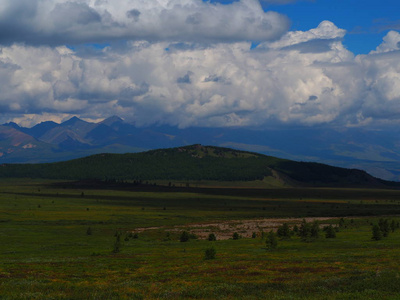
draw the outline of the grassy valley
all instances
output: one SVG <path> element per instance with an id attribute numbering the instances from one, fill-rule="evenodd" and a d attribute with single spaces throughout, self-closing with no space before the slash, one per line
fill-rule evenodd
<path id="1" fill-rule="evenodd" d="M 2 179 L 0 186 L 0 236 L 1 278 L 0 293 L 3 299 L 213 299 L 289 299 L 395 299 L 400 291 L 398 257 L 400 253 L 400 230 L 396 229 L 380 241 L 372 240 L 372 226 L 382 218 L 399 223 L 400 193 L 394 190 L 334 189 L 307 188 L 285 189 L 242 189 L 178 188 L 167 190 L 160 187 L 144 187 L 133 189 L 78 188 L 74 186 L 62 186 L 53 181 L 19 179 L 15 180 Z M 310 224 L 318 218 L 321 229 L 318 238 L 305 241 L 295 233 L 289 238 L 279 238 L 277 248 L 267 248 L 267 233 L 285 223 L 300 227 L 304 217 Z M 327 239 L 322 228 L 331 224 L 337 229 L 336 238 Z M 215 250 L 215 259 L 205 259 L 205 250 L 211 248 Z M 190 239 L 184 243 L 180 241 L 183 230 L 190 233 Z M 217 241 L 208 241 L 208 235 L 215 233 Z M 239 239 L 232 238 L 237 232 Z"/>
<path id="2" fill-rule="evenodd" d="M 0 165 L 0 294 L 2 299 L 296 299 L 396 299 L 400 291 L 400 268 L 397 262 L 400 254 L 400 192 L 393 183 L 379 180 L 361 171 L 338 168 L 320 164 L 296 162 L 227 148 L 195 145 L 184 147 L 121 155 L 101 154 L 61 163 L 8 165 Z"/>

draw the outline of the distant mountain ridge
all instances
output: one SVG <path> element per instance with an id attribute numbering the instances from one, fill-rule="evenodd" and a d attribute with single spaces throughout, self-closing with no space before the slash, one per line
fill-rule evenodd
<path id="1" fill-rule="evenodd" d="M 62 162 L 46 164 L 4 164 L 0 166 L 0 177 L 21 177 L 76 180 L 117 180 L 146 181 L 151 180 L 188 181 L 230 181 L 245 182 L 258 181 L 262 184 L 265 180 L 267 186 L 281 186 L 292 187 L 296 186 L 323 187 L 337 187 L 384 188 L 400 186 L 399 184 L 378 179 L 361 170 L 340 168 L 317 163 L 298 162 L 250 152 L 212 146 L 193 145 L 182 147 L 153 150 L 139 153 L 123 154 L 99 154 L 83 158 Z"/>
<path id="2" fill-rule="evenodd" d="M 274 130 L 272 129 L 220 128 L 194 127 L 181 129 L 171 126 L 150 126 L 141 128 L 126 122 L 117 116 L 113 116 L 97 123 L 89 122 L 74 117 L 60 124 L 50 121 L 43 122 L 30 128 L 22 127 L 15 123 L 8 123 L 0 126 L 0 163 L 36 163 L 62 161 L 86 156 L 98 153 L 131 153 L 160 148 L 167 148 L 198 144 L 212 145 L 250 151 L 278 157 L 301 161 L 314 161 L 347 168 L 362 169 L 373 175 L 384 179 L 400 181 L 400 130 L 390 132 L 370 131 L 357 128 L 342 128 L 338 129 L 320 128 L 303 128 Z"/>

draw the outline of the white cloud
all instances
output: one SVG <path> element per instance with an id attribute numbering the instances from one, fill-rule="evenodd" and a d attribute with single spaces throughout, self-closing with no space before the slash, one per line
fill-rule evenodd
<path id="1" fill-rule="evenodd" d="M 277 41 L 273 42 L 267 42 L 261 46 L 273 49 L 280 49 L 285 47 L 289 47 L 295 45 L 304 44 L 308 42 L 317 41 L 330 41 L 340 39 L 344 37 L 346 31 L 335 26 L 332 22 L 328 21 L 322 21 L 318 27 L 305 32 L 303 31 L 292 31 L 287 33 Z"/>
<path id="2" fill-rule="evenodd" d="M 173 44 L 166 42 L 153 43 L 140 41 L 131 42 L 124 48 L 107 47 L 94 55 L 87 54 L 83 56 L 64 47 L 53 48 L 16 45 L 2 47 L 0 54 L 0 107 L 4 115 L 19 117 L 24 114 L 54 116 L 76 114 L 84 118 L 93 119 L 117 115 L 141 125 L 156 123 L 164 123 L 181 126 L 240 126 L 261 125 L 266 123 L 315 125 L 326 124 L 353 126 L 374 122 L 391 123 L 400 121 L 400 52 L 392 47 L 398 33 L 392 32 L 387 35 L 379 49 L 385 49 L 368 54 L 355 56 L 342 46 L 341 39 L 345 32 L 329 22 L 322 22 L 320 26 L 307 32 L 288 33 L 280 40 L 263 44 L 257 49 L 250 49 L 250 42 L 222 43 L 207 46 L 187 43 Z"/>
<path id="3" fill-rule="evenodd" d="M 69 114 L 59 114 L 55 115 L 53 114 L 43 113 L 41 114 L 25 114 L 19 117 L 17 117 L 13 118 L 13 121 L 21 126 L 26 127 L 30 127 L 36 124 L 47 121 L 52 121 L 57 123 L 61 123 L 61 122 L 70 118 L 72 116 Z"/>
<path id="4" fill-rule="evenodd" d="M 287 31 L 290 23 L 286 17 L 274 12 L 264 12 L 258 0 L 242 0 L 228 5 L 214 4 L 200 0 L 48 0 L 31 0 L 27 1 L 3 0 L 0 9 L 0 44 L 22 43 L 40 45 L 58 45 L 88 43 L 108 43 L 117 40 L 184 41 L 207 42 L 232 42 L 246 40 L 252 40 L 263 41 L 277 38 Z"/>
<path id="5" fill-rule="evenodd" d="M 400 33 L 395 31 L 390 31 L 383 39 L 383 43 L 377 47 L 376 51 L 371 51 L 371 53 L 380 53 L 393 51 L 400 50 Z"/>

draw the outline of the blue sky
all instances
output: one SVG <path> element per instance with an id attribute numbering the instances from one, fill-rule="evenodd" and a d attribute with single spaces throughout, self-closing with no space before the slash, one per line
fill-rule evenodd
<path id="1" fill-rule="evenodd" d="M 332 22 L 340 28 L 345 29 L 348 33 L 344 39 L 344 43 L 347 48 L 356 54 L 366 54 L 373 50 L 381 43 L 382 39 L 387 33 L 391 29 L 395 30 L 400 28 L 399 12 L 400 4 L 397 0 L 386 0 L 382 1 L 368 0 L 319 0 L 309 1 L 305 0 L 303 1 L 293 1 L 284 4 L 261 2 L 262 6 L 265 11 L 272 10 L 283 14 L 289 17 L 291 21 L 291 30 L 298 30 L 305 31 L 315 27 L 322 21 L 327 20 Z M 238 1 L 224 0 L 214 0 L 210 2 L 226 4 Z"/>
<path id="2" fill-rule="evenodd" d="M 315 27 L 321 20 L 330 20 L 339 27 L 347 30 L 348 34 L 345 38 L 344 43 L 351 51 L 357 54 L 367 54 L 381 43 L 383 36 L 391 29 L 399 28 L 399 21 L 398 8 L 400 8 L 399 2 L 395 0 L 378 1 L 372 0 L 339 0 L 335 1 L 329 0 L 317 0 L 315 1 L 302 1 L 285 5 L 279 5 L 263 6 L 266 8 L 272 9 L 287 15 L 292 21 L 292 30 L 306 30 Z"/>
<path id="3" fill-rule="evenodd" d="M 48 119 L 59 122 L 74 116 L 96 121 L 115 115 L 141 126 L 153 124 L 165 124 L 182 127 L 198 126 L 217 127 L 288 127 L 292 126 L 360 127 L 377 128 L 400 126 L 400 21 L 396 1 L 326 0 L 249 0 L 227 1 L 179 0 L 51 0 L 3 0 L 0 11 L 0 122 L 13 121 L 26 127 Z"/>

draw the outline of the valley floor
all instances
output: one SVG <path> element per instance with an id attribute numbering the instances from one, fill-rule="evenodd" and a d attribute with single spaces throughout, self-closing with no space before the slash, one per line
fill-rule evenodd
<path id="1" fill-rule="evenodd" d="M 322 189 L 281 191 L 197 191 L 183 190 L 179 192 L 105 190 L 65 188 L 38 181 L 0 181 L 0 299 L 268 299 L 397 299 L 400 292 L 400 230 L 396 230 L 379 241 L 372 240 L 372 225 L 383 219 L 400 222 L 400 195 L 399 191 L 326 190 Z M 291 228 L 304 218 L 309 222 L 318 217 L 321 227 L 330 224 L 339 228 L 335 238 L 326 238 L 322 230 L 318 239 L 302 240 L 297 234 L 285 239 L 279 239 L 277 248 L 269 249 L 266 242 L 268 230 L 287 222 Z M 211 248 L 215 250 L 215 259 L 205 259 L 205 251 Z M 179 242 L 183 231 L 189 232 L 192 236 L 187 242 Z M 208 233 L 215 233 L 218 241 L 207 241 Z M 236 231 L 242 237 L 238 239 L 231 238 Z M 256 233 L 254 238 L 249 237 L 250 231 Z"/>

